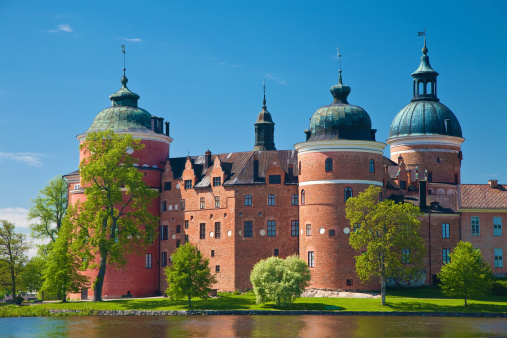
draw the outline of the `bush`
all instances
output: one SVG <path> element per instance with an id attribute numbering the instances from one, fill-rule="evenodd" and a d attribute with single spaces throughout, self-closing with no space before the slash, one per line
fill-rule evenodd
<path id="1" fill-rule="evenodd" d="M 491 295 L 496 296 L 507 296 L 507 280 L 495 280 L 493 283 L 492 289 L 491 291 Z"/>
<path id="2" fill-rule="evenodd" d="M 14 303 L 17 305 L 21 305 L 24 300 L 25 299 L 21 296 L 17 296 L 13 298 Z"/>

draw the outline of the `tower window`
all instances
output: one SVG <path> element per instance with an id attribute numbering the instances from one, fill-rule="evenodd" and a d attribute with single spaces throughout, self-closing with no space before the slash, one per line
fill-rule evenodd
<path id="1" fill-rule="evenodd" d="M 344 194 L 344 199 L 346 203 L 348 199 L 352 197 L 352 188 L 348 187 L 346 189 L 345 187 Z"/>
<path id="2" fill-rule="evenodd" d="M 200 223 L 200 239 L 205 239 L 206 236 L 205 233 L 206 224 L 204 223 Z"/>
<path id="3" fill-rule="evenodd" d="M 298 172 L 299 175 L 301 175 L 301 161 L 299 161 Z"/>
<path id="4" fill-rule="evenodd" d="M 221 184 L 221 177 L 213 177 L 213 186 L 220 186 Z"/>
<path id="5" fill-rule="evenodd" d="M 184 181 L 185 187 L 185 189 L 191 189 L 192 187 L 192 180 L 186 180 Z"/>
<path id="6" fill-rule="evenodd" d="M 325 171 L 328 172 L 332 172 L 333 170 L 333 160 L 331 158 L 327 158 L 325 161 Z"/>
<path id="7" fill-rule="evenodd" d="M 312 268 L 314 267 L 315 261 L 314 263 L 315 258 L 314 255 L 314 251 L 309 251 L 308 254 L 308 266 Z"/>
<path id="8" fill-rule="evenodd" d="M 215 238 L 218 239 L 220 238 L 221 234 L 221 223 L 219 222 L 215 222 Z"/>
<path id="9" fill-rule="evenodd" d="M 305 189 L 301 190 L 301 205 L 305 205 L 305 190 L 303 190 Z"/>
<path id="10" fill-rule="evenodd" d="M 306 236 L 311 236 L 311 224 L 307 224 L 306 227 Z"/>
<path id="11" fill-rule="evenodd" d="M 375 163 L 373 159 L 372 158 L 369 162 L 369 171 L 370 173 L 374 173 L 375 171 Z"/>

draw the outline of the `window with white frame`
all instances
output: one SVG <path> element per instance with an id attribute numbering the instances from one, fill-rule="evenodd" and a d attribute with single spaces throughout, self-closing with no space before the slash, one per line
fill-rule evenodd
<path id="1" fill-rule="evenodd" d="M 471 219 L 471 235 L 474 236 L 479 236 L 480 234 L 480 223 L 479 216 L 472 216 Z"/>
<path id="2" fill-rule="evenodd" d="M 503 267 L 503 249 L 501 248 L 496 248 L 495 247 L 494 252 L 495 267 Z"/>
<path id="3" fill-rule="evenodd" d="M 502 217 L 493 217 L 494 237 L 495 236 L 502 236 Z"/>

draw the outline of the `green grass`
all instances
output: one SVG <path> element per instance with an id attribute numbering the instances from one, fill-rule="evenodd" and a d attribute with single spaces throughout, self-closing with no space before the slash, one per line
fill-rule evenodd
<path id="1" fill-rule="evenodd" d="M 487 297 L 489 299 L 469 300 L 469 306 L 465 308 L 463 299 L 443 298 L 437 294 L 438 290 L 427 289 L 412 289 L 410 290 L 392 290 L 387 297 L 387 306 L 381 306 L 380 299 L 334 298 L 300 298 L 290 305 L 285 307 L 276 307 L 274 303 L 255 304 L 255 296 L 250 294 L 238 295 L 223 295 L 219 298 L 206 300 L 196 299 L 192 300 L 192 310 L 271 310 L 275 311 L 282 310 L 325 310 L 326 306 L 338 306 L 343 311 L 419 311 L 442 312 L 507 312 L 507 297 Z M 30 306 L 44 309 L 68 309 L 83 310 L 88 313 L 94 310 L 188 310 L 188 301 L 178 301 L 172 302 L 166 298 L 139 299 L 115 300 L 96 303 L 79 301 L 73 301 L 66 303 L 48 303 Z"/>

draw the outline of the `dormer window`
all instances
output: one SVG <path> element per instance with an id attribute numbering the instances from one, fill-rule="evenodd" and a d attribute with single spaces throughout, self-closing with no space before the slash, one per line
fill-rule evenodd
<path id="1" fill-rule="evenodd" d="M 221 177 L 213 177 L 213 186 L 220 186 L 221 184 Z"/>
<path id="2" fill-rule="evenodd" d="M 269 175 L 269 184 L 281 184 L 281 175 Z"/>
<path id="3" fill-rule="evenodd" d="M 186 180 L 184 181 L 185 187 L 185 189 L 191 189 L 192 187 L 192 180 Z"/>

